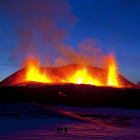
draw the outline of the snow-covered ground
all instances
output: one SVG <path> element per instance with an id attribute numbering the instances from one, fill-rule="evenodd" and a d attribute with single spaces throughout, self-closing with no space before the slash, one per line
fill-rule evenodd
<path id="1" fill-rule="evenodd" d="M 140 110 L 128 109 L 123 109 L 103 107 L 95 107 L 97 108 L 89 107 L 84 108 L 82 107 L 77 107 L 55 106 L 51 106 L 53 107 L 73 113 L 96 120 L 100 122 L 106 123 L 106 125 L 100 124 L 89 123 L 81 120 L 75 119 L 59 113 L 46 109 L 36 106 L 33 104 L 5 103 L 0 103 L 0 139 L 18 140 L 31 139 L 37 140 L 56 139 L 84 139 L 88 140 L 93 139 L 140 139 Z M 57 131 L 57 126 L 62 127 L 62 133 Z M 67 133 L 65 133 L 64 128 L 67 127 Z"/>

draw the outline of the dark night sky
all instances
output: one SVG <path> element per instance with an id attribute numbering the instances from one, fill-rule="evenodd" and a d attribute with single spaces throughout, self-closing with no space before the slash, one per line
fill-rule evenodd
<path id="1" fill-rule="evenodd" d="M 69 63 L 74 61 L 69 60 L 73 53 L 77 55 L 79 50 L 79 46 L 83 46 L 84 50 L 82 53 L 86 50 L 88 45 L 93 47 L 93 53 L 95 52 L 94 60 L 98 60 L 99 54 L 106 55 L 113 51 L 115 54 L 119 68 L 119 72 L 125 77 L 133 83 L 137 83 L 140 79 L 140 10 L 140 0 L 66 0 L 19 0 L 1 0 L 0 3 L 0 62 L 0 80 L 2 80 L 18 70 L 23 67 L 22 63 L 28 56 L 35 55 L 41 59 L 43 64 L 50 63 L 54 65 L 58 65 L 63 60 L 63 64 L 67 63 L 64 60 L 68 60 Z M 99 48 L 98 50 L 94 48 Z"/>

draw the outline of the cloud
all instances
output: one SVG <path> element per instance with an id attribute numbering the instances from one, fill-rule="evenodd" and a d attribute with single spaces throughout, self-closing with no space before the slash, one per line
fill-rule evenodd
<path id="1" fill-rule="evenodd" d="M 103 52 L 100 48 L 101 44 L 100 44 L 94 39 L 90 38 L 86 38 L 77 46 L 77 50 L 63 42 L 65 38 L 68 33 L 67 27 L 71 27 L 77 22 L 77 18 L 72 13 L 70 4 L 66 1 L 62 0 L 25 0 L 20 0 L 4 1 L 4 0 L 0 2 L 1 5 L 1 9 L 10 22 L 13 26 L 14 32 L 19 40 L 17 44 L 13 49 L 10 56 L 10 60 L 14 60 L 17 63 L 20 59 L 25 61 L 26 58 L 34 56 L 39 57 L 42 61 L 45 61 L 45 64 L 51 66 L 60 66 L 68 64 L 73 63 L 84 65 L 89 65 L 93 66 L 104 67 L 106 62 L 105 63 L 106 57 Z"/>
<path id="2" fill-rule="evenodd" d="M 94 39 L 90 38 L 85 38 L 77 47 L 77 52 L 73 47 L 69 46 L 60 46 L 59 49 L 59 57 L 57 57 L 55 61 L 55 65 L 60 66 L 68 64 L 74 64 L 87 65 L 99 67 L 105 67 L 107 58 L 105 54 L 103 52 L 101 48 L 100 49 L 101 45 Z"/>
<path id="3" fill-rule="evenodd" d="M 19 0 L 6 1 L 2 0 L 0 1 L 1 7 L 0 5 L 1 10 L 5 16 L 9 21 L 9 23 L 13 25 L 13 29 L 17 36 L 19 40 L 18 44 L 17 45 L 12 51 L 12 53 L 10 57 L 11 60 L 19 59 L 28 57 L 30 55 L 35 55 L 42 56 L 41 53 L 42 51 L 51 52 L 55 49 L 57 49 L 62 43 L 64 38 L 67 33 L 66 27 L 64 30 L 65 25 L 66 26 L 72 26 L 76 23 L 77 19 L 72 13 L 70 4 L 66 1 L 62 0 L 31 0 L 23 0 L 17 1 Z"/>

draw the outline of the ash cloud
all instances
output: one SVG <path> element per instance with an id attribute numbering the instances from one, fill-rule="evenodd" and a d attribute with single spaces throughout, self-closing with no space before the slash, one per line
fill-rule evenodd
<path id="1" fill-rule="evenodd" d="M 18 44 L 17 45 L 13 50 L 12 52 L 11 59 L 15 59 L 22 56 L 23 57 L 27 57 L 27 55 L 35 55 L 39 54 L 42 50 L 42 48 L 46 48 L 48 52 L 53 50 L 51 49 L 56 49 L 62 42 L 67 32 L 68 31 L 63 28 L 65 26 L 72 26 L 76 23 L 77 19 L 73 14 L 72 14 L 70 5 L 67 1 L 59 0 L 28 0 L 23 0 L 17 1 L 19 0 L 6 1 L 2 0 L 1 2 L 0 0 L 1 8 L 2 10 L 9 19 L 12 24 L 13 22 L 13 28 L 19 40 Z"/>
<path id="2" fill-rule="evenodd" d="M 100 44 L 95 40 L 91 38 L 85 38 L 77 47 L 77 51 L 76 51 L 70 46 L 60 46 L 59 49 L 59 53 L 60 53 L 58 58 L 55 61 L 55 65 L 59 66 L 64 65 L 71 63 L 83 65 L 88 65 L 100 67 L 105 67 L 106 63 L 106 59 L 107 59 L 106 55 L 103 53 L 102 49 L 100 49 L 101 44 Z"/>
<path id="3" fill-rule="evenodd" d="M 9 1 L 11 0 L 5 1 L 0 1 L 1 8 L 5 14 L 11 21 L 13 24 L 13 29 L 16 34 L 19 41 L 16 46 L 11 53 L 10 60 L 20 60 L 18 59 L 24 60 L 31 56 L 35 56 L 45 62 L 47 66 L 60 66 L 68 64 L 73 63 L 84 65 L 98 66 L 100 67 L 104 65 L 106 57 L 103 52 L 100 48 L 101 45 L 93 39 L 87 38 L 82 41 L 77 47 L 77 51 L 72 47 L 64 43 L 64 40 L 68 33 L 67 27 L 73 27 L 77 21 L 77 17 L 75 17 L 72 13 L 70 4 L 66 1 L 62 0 L 16 0 Z"/>

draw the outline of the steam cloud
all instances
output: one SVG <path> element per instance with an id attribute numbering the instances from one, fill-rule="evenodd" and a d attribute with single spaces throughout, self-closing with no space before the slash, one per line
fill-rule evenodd
<path id="1" fill-rule="evenodd" d="M 27 58 L 31 56 L 35 56 L 41 59 L 46 62 L 46 65 L 51 66 L 60 66 L 65 65 L 71 63 L 76 63 L 84 65 L 100 66 L 100 64 L 103 66 L 106 57 L 103 53 L 101 49 L 98 48 L 99 44 L 93 39 L 85 38 L 77 47 L 77 51 L 75 51 L 73 47 L 66 45 L 63 41 L 68 33 L 66 29 L 67 27 L 72 26 L 77 22 L 77 19 L 72 13 L 70 5 L 67 1 L 61 0 L 11 0 L 6 1 L 2 0 L 0 4 L 3 10 L 7 14 L 8 18 L 12 17 L 13 27 L 16 34 L 19 39 L 17 46 L 13 49 L 11 54 L 10 59 L 21 59 L 25 60 Z"/>
<path id="2" fill-rule="evenodd" d="M 107 57 L 104 55 L 103 51 L 99 48 L 97 48 L 101 45 L 93 39 L 87 38 L 86 38 L 82 41 L 84 42 L 79 43 L 78 47 L 78 51 L 76 51 L 70 46 L 60 46 L 59 49 L 60 54 L 58 55 L 61 57 L 59 57 L 55 60 L 55 64 L 59 66 L 60 65 L 65 65 L 69 63 L 73 63 L 83 65 L 88 65 L 101 67 L 105 67 L 106 63 L 106 61 L 105 61 Z"/>

